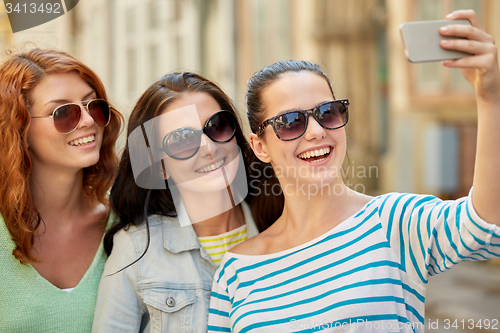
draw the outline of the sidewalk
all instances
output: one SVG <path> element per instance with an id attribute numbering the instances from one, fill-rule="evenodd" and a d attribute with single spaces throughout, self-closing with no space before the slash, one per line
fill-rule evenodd
<path id="1" fill-rule="evenodd" d="M 480 262 L 463 262 L 454 267 L 449 271 L 430 277 L 427 290 L 426 305 L 426 332 L 439 333 L 491 332 L 500 332 L 500 267 Z"/>

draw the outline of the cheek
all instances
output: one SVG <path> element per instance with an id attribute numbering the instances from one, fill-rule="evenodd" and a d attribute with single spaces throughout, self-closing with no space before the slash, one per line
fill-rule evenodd
<path id="1" fill-rule="evenodd" d="M 346 133 L 344 128 L 340 128 L 342 129 L 333 130 L 329 130 L 330 137 L 331 137 L 334 142 L 336 142 L 337 146 L 340 146 L 345 147 L 347 144 L 347 140 Z"/>
<path id="2" fill-rule="evenodd" d="M 332 138 L 335 140 L 336 145 L 335 147 L 337 158 L 344 160 L 347 153 L 347 139 L 345 134 L 345 130 L 341 133 L 337 133 L 339 134 Z"/>
<path id="3" fill-rule="evenodd" d="M 340 139 L 340 142 L 343 147 L 343 150 L 346 151 L 347 149 L 347 140 L 346 136 L 345 131 L 344 131 Z"/>
<path id="4" fill-rule="evenodd" d="M 51 134 L 51 130 L 44 127 L 31 124 L 31 125 L 27 133 L 27 141 L 28 147 L 34 148 L 43 145 L 46 140 L 50 138 Z"/>
<path id="5" fill-rule="evenodd" d="M 226 143 L 220 144 L 220 147 L 226 151 L 227 151 L 227 153 L 232 155 L 236 155 L 238 154 L 240 149 L 237 143 L 236 138 L 233 138 L 232 140 Z"/>
<path id="6" fill-rule="evenodd" d="M 163 159 L 163 164 L 165 168 L 165 171 L 170 175 L 176 170 L 175 165 L 175 161 L 172 161 L 172 159 L 168 157 L 167 157 Z"/>
<path id="7" fill-rule="evenodd" d="M 180 160 L 178 161 L 168 157 L 163 160 L 165 168 L 166 173 L 175 181 L 185 180 L 185 178 L 189 177 L 189 171 L 187 170 L 192 170 L 194 166 L 195 159 L 193 158 L 186 160 L 182 161 Z"/>
<path id="8" fill-rule="evenodd" d="M 297 147 L 293 141 L 288 142 L 284 142 L 278 139 L 274 142 L 269 140 L 266 148 L 269 156 L 271 160 L 271 164 L 273 167 L 280 166 L 284 167 L 288 165 L 293 165 L 296 161 L 295 150 L 296 152 Z"/>
<path id="9" fill-rule="evenodd" d="M 98 127 L 97 132 L 99 139 L 99 144 L 103 144 L 102 143 L 104 140 L 104 128 L 97 126 Z"/>
<path id="10" fill-rule="evenodd" d="M 27 145 L 28 147 L 32 146 L 32 144 L 31 137 L 32 139 L 31 128 L 27 133 L 27 139 L 26 137 Z"/>
<path id="11" fill-rule="evenodd" d="M 27 141 L 29 146 L 30 146 L 36 141 L 34 140 L 38 135 L 39 130 L 37 126 L 37 125 L 32 122 L 27 132 Z"/>

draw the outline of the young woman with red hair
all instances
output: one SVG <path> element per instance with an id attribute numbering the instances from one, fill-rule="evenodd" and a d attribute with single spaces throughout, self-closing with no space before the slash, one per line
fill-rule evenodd
<path id="1" fill-rule="evenodd" d="M 12 54 L 0 66 L 0 162 L 0 283 L 0 332 L 83 332 L 91 330 L 98 286 L 106 258 L 102 243 L 103 234 L 114 218 L 109 209 L 107 193 L 115 177 L 117 164 L 114 147 L 123 119 L 119 112 L 109 105 L 104 87 L 97 75 L 76 59 L 60 51 L 34 49 L 24 53 Z"/>

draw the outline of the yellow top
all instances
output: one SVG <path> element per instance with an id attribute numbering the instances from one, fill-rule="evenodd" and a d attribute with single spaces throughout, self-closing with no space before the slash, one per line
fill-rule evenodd
<path id="1" fill-rule="evenodd" d="M 224 254 L 231 249 L 231 248 L 244 241 L 248 238 L 247 228 L 246 224 L 228 232 L 219 235 L 204 237 L 198 237 L 199 242 L 209 255 L 214 263 L 219 264 Z"/>

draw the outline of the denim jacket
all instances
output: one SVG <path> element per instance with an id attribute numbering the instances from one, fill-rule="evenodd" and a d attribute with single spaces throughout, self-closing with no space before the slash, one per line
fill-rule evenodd
<path id="1" fill-rule="evenodd" d="M 133 265 L 118 273 L 111 275 L 136 260 L 144 251 L 147 241 L 147 232 L 145 223 L 120 230 L 114 237 L 113 250 L 107 261 L 100 284 L 93 326 L 93 332 L 103 333 L 124 332 L 206 332 L 210 299 L 213 277 L 217 267 L 200 244 L 191 224 L 185 227 L 180 226 L 179 219 L 152 214 L 148 219 L 150 227 L 150 246 L 144 257 Z M 249 238 L 255 236 L 258 232 L 248 205 L 241 202 Z"/>

